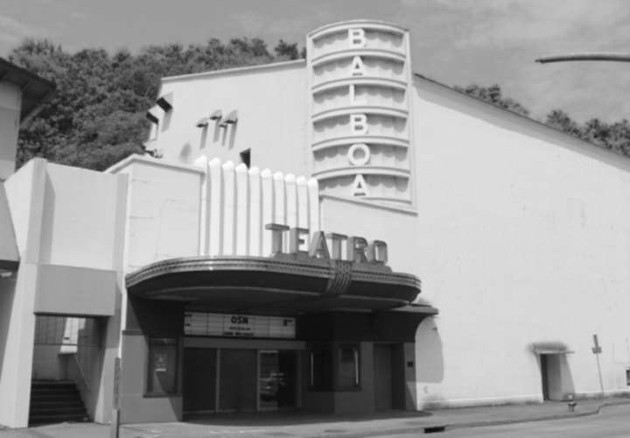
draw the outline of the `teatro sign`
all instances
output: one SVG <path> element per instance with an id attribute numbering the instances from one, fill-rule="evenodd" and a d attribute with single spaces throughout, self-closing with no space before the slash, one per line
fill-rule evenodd
<path id="1" fill-rule="evenodd" d="M 359 263 L 386 265 L 388 260 L 387 242 L 379 240 L 367 241 L 364 237 L 346 235 L 337 233 L 330 233 L 326 234 L 322 231 L 316 231 L 311 234 L 308 228 L 292 227 L 284 225 L 271 223 L 266 225 L 266 229 L 272 233 L 272 255 L 285 253 L 285 239 L 288 235 L 288 254 L 299 255 L 328 260 L 330 259 L 343 260 Z"/>

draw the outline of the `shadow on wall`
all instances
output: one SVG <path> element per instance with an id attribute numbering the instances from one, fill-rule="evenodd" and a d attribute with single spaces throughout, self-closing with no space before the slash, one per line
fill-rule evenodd
<path id="1" fill-rule="evenodd" d="M 221 143 L 224 147 L 227 144 L 228 149 L 233 149 L 235 142 L 236 133 L 238 124 L 236 123 L 229 123 L 224 125 L 221 129 L 222 129 L 222 134 Z"/>
<path id="2" fill-rule="evenodd" d="M 185 143 L 180 152 L 180 156 L 179 157 L 181 162 L 188 163 L 192 160 L 192 148 L 190 144 L 191 143 Z"/>
<path id="3" fill-rule="evenodd" d="M 199 148 L 200 150 L 205 148 L 207 140 L 208 132 L 208 127 L 207 125 L 202 127 L 201 132 Z"/>
<path id="4" fill-rule="evenodd" d="M 441 399 L 431 391 L 433 385 L 441 383 L 444 379 L 444 366 L 443 345 L 441 337 L 436 324 L 435 318 L 431 316 L 424 319 L 419 326 L 416 332 L 416 379 L 418 391 L 418 409 L 426 408 L 440 404 Z"/>
<path id="5" fill-rule="evenodd" d="M 172 111 L 167 111 L 164 116 L 162 121 L 161 130 L 163 132 L 167 131 L 169 128 L 172 116 Z"/>

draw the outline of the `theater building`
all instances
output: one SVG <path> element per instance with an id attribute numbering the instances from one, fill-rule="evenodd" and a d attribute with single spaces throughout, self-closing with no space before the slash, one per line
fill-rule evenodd
<path id="1" fill-rule="evenodd" d="M 178 421 L 216 413 L 291 410 L 326 413 L 368 413 L 385 410 L 553 400 L 630 392 L 630 327 L 627 322 L 630 245 L 630 161 L 524 117 L 494 107 L 420 75 L 422 60 L 410 60 L 410 34 L 398 25 L 358 19 L 322 27 L 307 35 L 307 60 L 163 78 L 156 105 L 146 113 L 153 126 L 147 144 L 152 156 L 131 156 L 101 174 L 33 160 L 7 179 L 4 214 L 15 238 L 14 262 L 0 281 L 0 299 L 5 299 L 0 321 L 0 342 L 17 350 L 1 349 L 0 404 L 0 425 L 24 426 L 33 410 L 32 380 L 74 380 L 91 419 L 107 423 L 115 399 L 123 422 Z"/>

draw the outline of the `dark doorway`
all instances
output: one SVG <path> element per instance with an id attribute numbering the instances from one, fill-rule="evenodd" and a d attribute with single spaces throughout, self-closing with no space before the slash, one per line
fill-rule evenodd
<path id="1" fill-rule="evenodd" d="M 216 383 L 217 361 L 217 349 L 187 348 L 184 351 L 183 396 L 183 408 L 185 413 L 195 413 L 211 412 L 216 410 Z"/>
<path id="2" fill-rule="evenodd" d="M 392 404 L 393 400 L 392 393 L 392 349 L 391 345 L 374 344 L 374 368 L 375 408 L 379 411 L 392 409 Z"/>
<path id="3" fill-rule="evenodd" d="M 404 359 L 403 346 L 398 344 L 374 344 L 374 379 L 375 401 L 375 410 L 380 411 L 395 409 L 405 409 L 404 374 Z"/>
<path id="4" fill-rule="evenodd" d="M 540 360 L 542 384 L 543 400 L 559 401 L 566 400 L 568 396 L 575 394 L 575 388 L 566 353 L 551 353 L 549 354 L 540 354 Z"/>
<path id="5" fill-rule="evenodd" d="M 220 375 L 219 406 L 221 411 L 231 411 L 242 412 L 255 411 L 257 408 L 257 350 L 222 349 L 220 356 Z"/>
<path id="6" fill-rule="evenodd" d="M 542 381 L 542 386 L 543 400 L 546 401 L 550 400 L 549 395 L 549 373 L 548 354 L 540 354 L 540 361 Z"/>

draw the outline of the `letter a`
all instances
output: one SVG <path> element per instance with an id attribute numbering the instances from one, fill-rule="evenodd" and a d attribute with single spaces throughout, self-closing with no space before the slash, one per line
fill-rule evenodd
<path id="1" fill-rule="evenodd" d="M 365 74 L 365 67 L 360 56 L 355 56 L 352 61 L 350 72 L 350 76 L 364 76 Z"/>
<path id="2" fill-rule="evenodd" d="M 364 178 L 361 174 L 357 174 L 352 185 L 352 195 L 355 196 L 368 196 L 368 191 L 367 184 Z"/>

